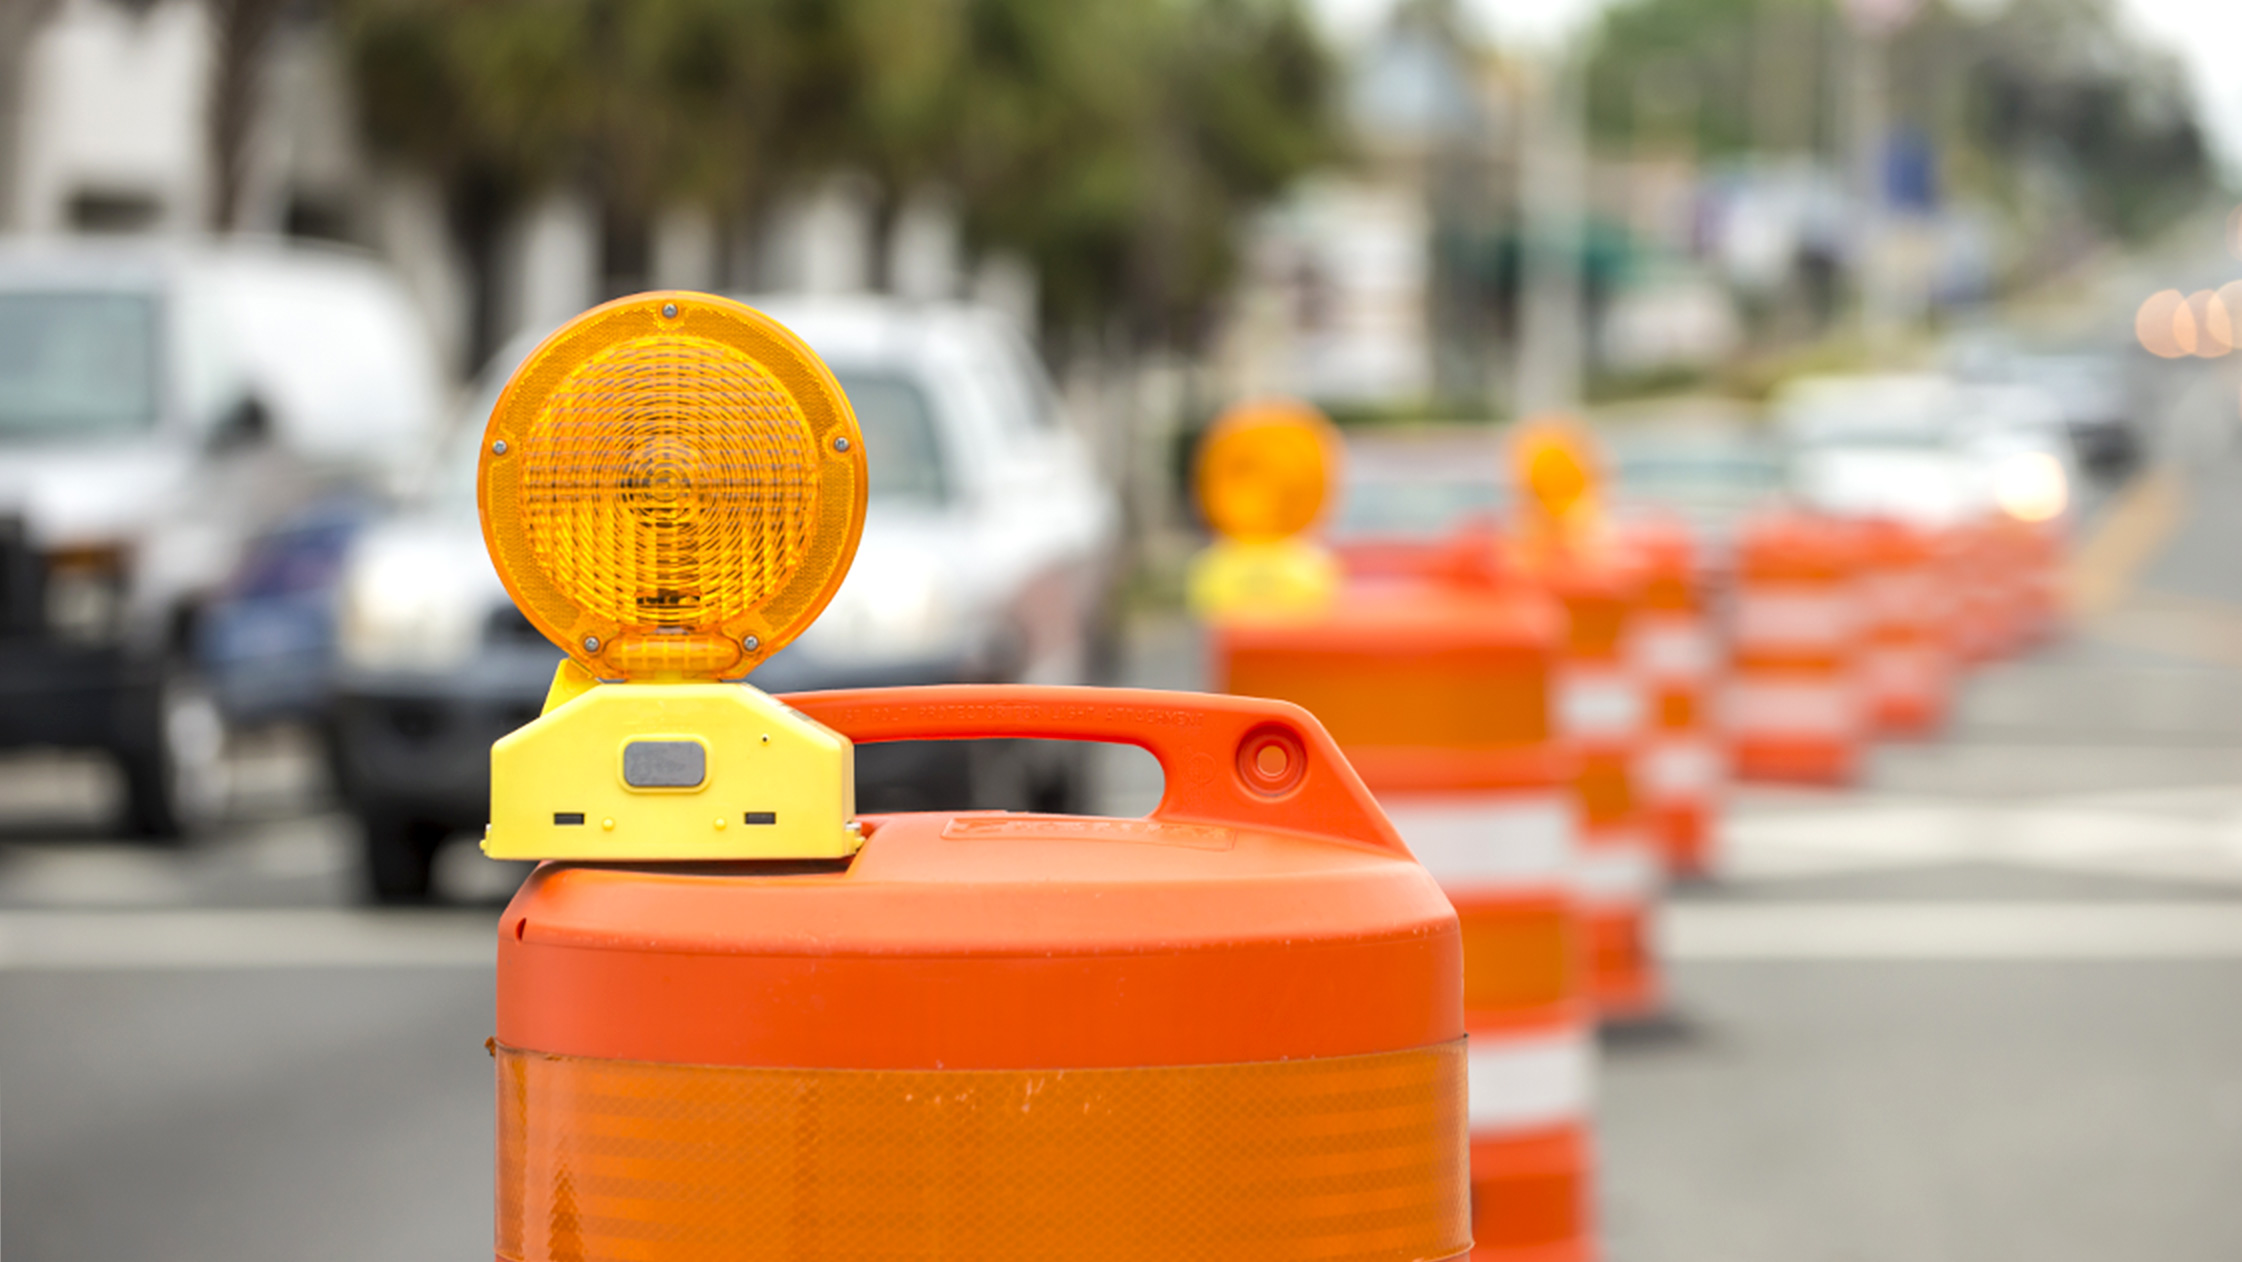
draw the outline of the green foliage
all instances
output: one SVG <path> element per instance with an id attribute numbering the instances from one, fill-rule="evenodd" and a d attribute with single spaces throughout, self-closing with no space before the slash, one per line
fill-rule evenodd
<path id="1" fill-rule="evenodd" d="M 629 215 L 681 198 L 751 216 L 792 184 L 841 170 L 871 174 L 888 208 L 916 187 L 942 187 L 958 199 L 973 244 L 1019 250 L 1040 266 L 1047 311 L 1059 322 L 1105 326 L 1116 317 L 1138 341 L 1188 341 L 1231 273 L 1237 217 L 1337 151 L 1332 69 L 1296 0 L 451 0 L 343 0 L 342 23 L 368 137 L 380 153 L 516 197 L 562 182 L 584 183 Z"/>
<path id="2" fill-rule="evenodd" d="M 2212 172 L 2184 81 L 2174 60 L 2142 50 L 2125 33 L 2110 0 L 2012 0 L 1990 17 L 1973 17 L 1931 0 L 1886 50 L 1892 120 L 1936 141 L 1945 159 L 1945 177 L 1984 195 L 2014 201 L 2053 178 L 2091 222 L 2107 232 L 2138 238 L 2193 207 L 2212 186 Z M 1845 161 L 1844 84 L 1854 40 L 1834 0 L 1623 0 L 1604 14 L 1595 33 L 1586 80 L 1590 127 L 1603 144 L 1675 149 L 1709 159 L 1755 152 L 1817 153 L 1841 167 Z"/>

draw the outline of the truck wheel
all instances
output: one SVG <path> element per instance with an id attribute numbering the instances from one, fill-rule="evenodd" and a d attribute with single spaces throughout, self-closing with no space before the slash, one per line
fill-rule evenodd
<path id="1" fill-rule="evenodd" d="M 131 832 L 144 837 L 172 840 L 183 839 L 210 826 L 221 814 L 226 796 L 224 756 L 227 736 L 223 717 L 210 693 L 191 672 L 181 668 L 170 671 L 155 691 L 129 746 L 118 753 L 126 791 L 126 823 Z"/>
<path id="2" fill-rule="evenodd" d="M 389 906 L 427 902 L 432 895 L 432 873 L 436 850 L 448 834 L 443 827 L 398 811 L 376 810 L 361 814 L 367 891 L 373 901 Z"/>

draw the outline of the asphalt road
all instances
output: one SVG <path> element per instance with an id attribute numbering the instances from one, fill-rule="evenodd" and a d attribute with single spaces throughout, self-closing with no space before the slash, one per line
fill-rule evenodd
<path id="1" fill-rule="evenodd" d="M 2242 1258 L 2242 1000 L 2242 530 L 2242 452 L 2234 445 L 2234 382 L 2206 368 L 2173 371 L 2158 472 L 2106 508 L 2092 553 L 2106 597 L 2065 642 L 1973 679 L 1953 730 L 1936 743 L 1880 749 L 1863 792 L 1739 794 L 1718 882 L 1677 891 L 1666 922 L 1675 1018 L 1610 1040 L 1601 1085 L 1602 1200 L 1611 1256 L 1621 1262 L 2204 1259 Z M 323 809 L 306 751 L 273 739 L 236 758 L 232 825 L 218 838 L 177 853 L 104 839 L 98 822 L 112 787 L 98 764 L 51 757 L 0 764 L 0 1251 L 12 1262 L 140 1257 L 182 1262 L 478 1258 L 489 1240 L 491 1137 L 489 932 L 508 874 L 462 849 L 445 856 L 443 878 L 470 906 L 410 917 L 355 911 L 348 822 Z M 1136 672 L 1145 683 L 1190 684 L 1197 660 L 1186 633 L 1163 623 L 1138 639 Z M 1150 786 L 1143 762 L 1121 761 L 1110 776 L 1115 809 L 1142 809 Z"/>

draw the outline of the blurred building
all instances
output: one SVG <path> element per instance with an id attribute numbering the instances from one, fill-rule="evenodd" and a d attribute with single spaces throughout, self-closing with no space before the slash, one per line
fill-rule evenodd
<path id="1" fill-rule="evenodd" d="M 1515 192 L 1514 113 L 1500 63 L 1473 50 L 1432 9 L 1409 8 L 1351 58 L 1345 104 L 1358 158 L 1347 171 L 1309 181 L 1248 226 L 1247 268 L 1217 357 L 1227 393 L 1281 392 L 1305 395 L 1341 408 L 1410 406 L 1480 411 L 1500 389 L 1501 300 L 1516 268 L 1505 243 Z"/>
<path id="2" fill-rule="evenodd" d="M 11 0 L 0 70 L 0 126 L 12 122 L 0 151 L 0 225 L 20 234 L 93 233 L 181 236 L 226 229 L 372 247 L 402 268 L 458 371 L 468 368 L 467 277 L 451 243 L 441 197 L 428 182 L 371 168 L 358 142 L 347 83 L 324 29 L 302 6 L 276 5 L 251 58 L 231 58 L 239 34 L 222 29 L 218 7 L 204 0 Z M 240 106 L 222 126 L 219 94 L 230 91 Z"/>
<path id="3" fill-rule="evenodd" d="M 346 68 L 320 4 L 199 0 L 0 0 L 0 228 L 14 233 L 176 236 L 230 230 L 370 248 L 401 268 L 460 377 L 519 332 L 548 327 L 607 297 L 653 286 L 831 292 L 858 289 L 883 274 L 899 294 L 924 299 L 971 295 L 1034 322 L 1036 276 L 1022 260 L 1002 253 L 965 267 L 956 213 L 934 194 L 914 198 L 881 237 L 862 187 L 841 177 L 787 198 L 755 233 L 736 230 L 703 211 L 675 207 L 642 224 L 605 223 L 596 199 L 564 189 L 512 211 L 490 232 L 484 256 L 472 257 L 458 204 L 427 174 L 382 168 L 361 144 Z M 264 25 L 243 29 L 243 15 L 262 15 Z"/>

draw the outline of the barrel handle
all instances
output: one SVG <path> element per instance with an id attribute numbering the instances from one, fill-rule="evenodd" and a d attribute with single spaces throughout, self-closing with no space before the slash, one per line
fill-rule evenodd
<path id="1" fill-rule="evenodd" d="M 1406 857 L 1408 849 L 1321 724 L 1307 711 L 1286 701 L 1164 690 L 1018 685 L 936 685 L 783 694 L 778 700 L 859 743 L 917 740 L 1008 738 L 1074 740 L 1130 744 L 1148 750 L 1162 766 L 1163 796 L 1148 819 L 1310 833 L 1375 846 Z"/>

